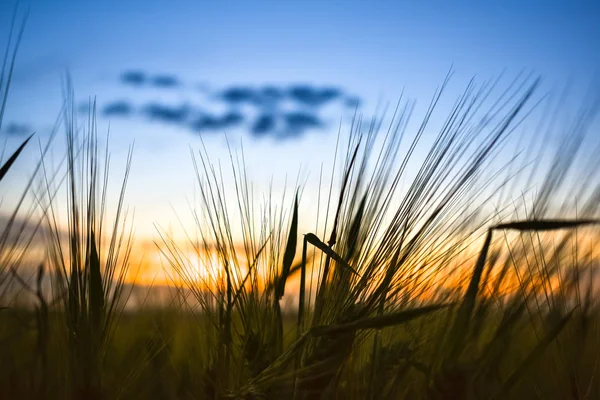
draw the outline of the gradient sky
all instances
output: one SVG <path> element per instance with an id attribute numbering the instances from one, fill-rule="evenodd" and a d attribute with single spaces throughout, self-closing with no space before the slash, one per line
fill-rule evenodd
<path id="1" fill-rule="evenodd" d="M 66 70 L 73 78 L 77 99 L 84 101 L 90 96 L 97 96 L 100 111 L 114 102 L 125 102 L 141 109 L 150 103 L 172 105 L 190 104 L 215 113 L 225 112 L 216 94 L 237 85 L 286 87 L 298 83 L 317 88 L 340 87 L 344 98 L 359 97 L 366 116 L 373 112 L 379 100 L 395 102 L 403 90 L 423 109 L 452 65 L 455 73 L 448 92 L 450 103 L 473 75 L 489 80 L 505 70 L 508 78 L 524 70 L 540 74 L 549 87 L 572 81 L 576 99 L 598 76 L 600 69 L 600 2 L 539 1 L 521 2 L 474 2 L 360 1 L 218 1 L 41 1 L 22 2 L 18 10 L 31 10 L 19 52 L 2 134 L 9 148 L 16 146 L 25 132 L 36 131 L 41 138 L 48 134 L 61 106 L 61 78 Z M 166 226 L 172 218 L 171 206 L 183 214 L 187 211 L 186 198 L 193 197 L 193 171 L 188 147 L 199 148 L 198 133 L 179 123 L 157 122 L 136 114 L 124 117 L 116 114 L 102 116 L 99 125 L 102 133 L 110 123 L 115 176 L 121 174 L 128 145 L 135 141 L 134 160 L 127 201 L 135 207 L 139 234 L 152 237 L 154 221 Z M 223 130 L 235 145 L 242 138 L 250 177 L 261 191 L 272 175 L 280 184 L 287 173 L 292 184 L 300 168 L 315 179 L 321 162 L 331 161 L 339 119 L 353 113 L 340 99 L 315 110 L 325 124 L 322 129 L 309 129 L 292 138 L 254 137 L 245 125 Z M 122 76 L 126 71 L 141 71 L 150 77 L 162 76 L 175 78 L 180 84 L 171 88 L 123 83 Z M 203 137 L 213 160 L 229 161 L 223 134 L 204 131 Z M 13 7 L 10 3 L 0 1 L 0 24 L 2 37 L 6 38 Z M 37 150 L 32 146 L 24 160 L 33 160 Z"/>

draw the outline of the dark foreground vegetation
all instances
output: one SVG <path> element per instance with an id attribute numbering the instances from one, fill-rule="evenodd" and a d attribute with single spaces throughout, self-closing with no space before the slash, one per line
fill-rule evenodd
<path id="1" fill-rule="evenodd" d="M 507 144 L 536 105 L 538 82 L 524 78 L 499 91 L 493 83 L 470 84 L 446 115 L 433 111 L 447 82 L 441 86 L 416 133 L 405 132 L 413 104 L 400 102 L 387 129 L 376 119 L 365 123 L 357 114 L 348 135 L 340 134 L 335 171 L 310 178 L 320 187 L 319 202 L 302 208 L 302 187 L 276 200 L 269 192 L 256 203 L 245 173 L 243 155 L 231 155 L 233 182 L 223 182 L 220 167 L 211 163 L 204 147 L 194 158 L 200 196 L 193 215 L 198 226 L 184 245 L 159 228 L 157 245 L 173 278 L 173 302 L 160 308 L 141 307 L 125 310 L 129 291 L 126 282 L 133 242 L 124 205 L 125 175 L 121 193 L 113 199 L 105 194 L 109 179 L 108 154 L 99 148 L 93 104 L 83 129 L 77 123 L 72 91 L 67 84 L 64 111 L 57 129 L 66 132 L 66 157 L 55 166 L 48 162 L 43 145 L 36 170 L 22 194 L 1 183 L 2 196 L 21 198 L 16 209 L 1 208 L 7 218 L 0 237 L 0 399 L 226 399 L 331 399 L 600 399 L 599 365 L 600 337 L 596 284 L 600 178 L 596 159 L 578 156 L 596 109 L 586 107 L 562 135 L 559 149 L 542 171 L 539 160 L 547 143 L 527 145 L 524 157 L 514 157 Z M 411 161 L 429 124 L 444 118 L 434 142 L 418 166 Z M 34 269 L 26 260 L 35 236 L 44 238 L 44 255 Z M 1 165 L 0 180 L 17 168 L 20 150 L 34 141 L 24 143 Z M 1 94 L 3 111 L 12 70 L 10 56 L 2 71 Z M 197 275 L 197 262 L 212 263 L 209 275 Z M 32 301 L 27 308 L 19 301 L 24 295 Z M 199 260 L 189 258 L 191 247 Z"/>

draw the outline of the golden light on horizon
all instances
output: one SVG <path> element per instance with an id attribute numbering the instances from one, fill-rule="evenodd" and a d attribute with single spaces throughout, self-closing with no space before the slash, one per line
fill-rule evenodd
<path id="1" fill-rule="evenodd" d="M 214 246 L 197 246 L 187 240 L 175 240 L 166 243 L 147 239 L 139 239 L 133 242 L 129 259 L 129 267 L 125 275 L 125 284 L 145 287 L 196 288 L 212 291 L 225 287 L 227 280 L 225 265 L 229 265 L 229 279 L 236 291 L 243 283 L 249 290 L 250 284 L 247 278 L 248 261 L 242 241 L 234 242 L 234 250 L 227 250 L 227 258 Z M 567 243 L 559 254 L 553 255 L 562 239 L 566 237 L 566 231 L 526 235 L 519 238 L 519 233 L 499 233 L 494 235 L 494 248 L 509 262 L 508 271 L 503 278 L 501 262 L 497 263 L 482 282 L 481 291 L 482 297 L 492 292 L 498 294 L 509 294 L 521 289 L 537 287 L 549 292 L 558 291 L 567 279 L 568 271 L 563 271 L 558 275 L 547 278 L 534 269 L 536 265 L 554 266 L 561 271 L 561 265 L 576 265 L 583 270 L 591 269 L 596 263 L 593 247 L 599 236 L 598 229 L 593 228 L 581 228 L 576 235 L 570 236 Z M 449 251 L 452 246 L 451 240 L 432 245 L 433 252 L 417 255 L 417 263 L 427 264 L 430 271 L 413 279 L 414 275 L 409 267 L 402 275 L 402 279 L 408 279 L 406 285 L 425 298 L 432 298 L 444 291 L 450 291 L 466 287 L 481 248 L 483 237 L 478 237 L 456 251 Z M 22 267 L 18 271 L 24 280 L 33 279 L 35 270 L 44 257 L 44 240 L 34 241 L 21 260 Z M 257 262 L 252 287 L 262 291 L 267 283 L 273 278 L 265 268 L 273 268 L 272 260 L 262 259 Z M 320 251 L 316 250 L 317 258 L 307 267 L 307 283 L 314 290 L 318 277 Z M 286 287 L 286 298 L 291 299 L 296 296 L 299 288 L 299 274 L 289 278 Z M 5 248 L 4 258 L 7 251 L 19 251 L 19 246 Z M 492 264 L 490 254 L 485 274 Z M 47 276 L 52 266 L 46 261 Z M 296 262 L 300 261 L 300 252 L 296 252 Z M 516 266 L 510 258 L 520 260 Z M 496 284 L 501 276 L 502 282 Z M 448 250 L 448 256 L 442 254 Z"/>

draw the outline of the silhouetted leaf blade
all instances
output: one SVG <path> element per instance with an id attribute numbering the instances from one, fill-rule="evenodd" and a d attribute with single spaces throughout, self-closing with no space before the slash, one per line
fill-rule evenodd
<path id="1" fill-rule="evenodd" d="M 16 160 L 19 155 L 31 138 L 32 138 L 33 134 L 26 139 L 4 164 L 0 169 L 0 181 L 2 180 L 5 175 L 11 167 Z"/>
<path id="2" fill-rule="evenodd" d="M 276 296 L 279 300 L 284 294 L 286 281 L 290 273 L 290 269 L 295 258 L 297 242 L 298 218 L 298 193 L 296 193 L 293 214 L 287 242 L 283 258 L 283 263 L 282 272 L 276 290 Z"/>
<path id="3" fill-rule="evenodd" d="M 507 380 L 503 383 L 499 392 L 492 398 L 496 399 L 503 398 L 508 394 L 510 390 L 519 379 L 535 360 L 537 358 L 542 354 L 545 349 L 558 335 L 566 325 L 568 321 L 571 317 L 574 311 L 574 308 L 565 316 L 550 330 L 546 334 L 537 344 L 523 361 L 511 374 Z"/>
<path id="4" fill-rule="evenodd" d="M 315 235 L 311 233 L 305 235 L 306 240 L 311 244 L 316 247 L 330 257 L 355 274 L 359 276 L 358 272 L 353 268 L 340 256 L 323 242 Z"/>
<path id="5" fill-rule="evenodd" d="M 438 305 L 427 306 L 405 310 L 393 313 L 378 316 L 363 318 L 357 320 L 349 323 L 328 325 L 326 326 L 317 326 L 312 329 L 312 334 L 315 336 L 343 333 L 359 330 L 370 329 L 381 329 L 387 327 L 406 323 L 416 318 L 449 306 L 446 304 L 436 304 Z"/>
<path id="6" fill-rule="evenodd" d="M 581 219 L 579 220 L 541 220 L 519 221 L 504 223 L 495 226 L 493 229 L 498 230 L 502 230 L 535 231 L 545 231 L 565 229 L 570 229 L 588 225 L 593 225 L 600 224 L 600 220 L 594 219 Z"/>
<path id="7" fill-rule="evenodd" d="M 97 328 L 101 326 L 104 309 L 104 295 L 101 271 L 101 267 L 98 253 L 96 245 L 96 239 L 93 229 L 90 238 L 91 244 L 89 263 L 90 283 L 89 293 L 90 299 L 90 315 L 94 324 Z"/>

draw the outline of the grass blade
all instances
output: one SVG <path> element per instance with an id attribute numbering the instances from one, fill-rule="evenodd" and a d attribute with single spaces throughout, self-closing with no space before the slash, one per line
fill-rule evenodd
<path id="1" fill-rule="evenodd" d="M 230 308 L 232 308 L 236 305 L 239 298 L 242 293 L 249 278 L 253 269 L 255 268 L 259 258 L 261 254 L 266 247 L 270 238 L 270 234 L 265 241 L 256 254 L 253 261 L 249 267 L 247 272 L 244 278 L 240 284 L 233 298 L 231 303 Z"/>
<path id="2" fill-rule="evenodd" d="M 32 137 L 34 135 L 32 134 L 26 139 L 4 164 L 0 169 L 0 181 L 1 181 L 12 165 L 16 160 L 19 155 L 24 148 Z"/>
<path id="3" fill-rule="evenodd" d="M 282 272 L 278 282 L 275 295 L 277 299 L 281 299 L 284 294 L 286 281 L 290 273 L 290 269 L 295 258 L 297 242 L 298 220 L 298 193 L 296 193 L 292 220 L 283 259 L 283 263 Z"/>
<path id="4" fill-rule="evenodd" d="M 353 268 L 340 256 L 336 252 L 330 248 L 315 235 L 313 233 L 309 233 L 304 236 L 308 242 L 339 263 L 344 267 L 358 276 L 360 276 L 357 271 Z"/>
<path id="5" fill-rule="evenodd" d="M 583 219 L 579 220 L 541 220 L 521 221 L 517 221 L 500 224 L 491 229 L 500 230 L 535 231 L 545 231 L 576 228 L 582 226 L 600 224 L 600 220 L 596 219 Z"/>
<path id="6" fill-rule="evenodd" d="M 350 228 L 348 240 L 348 249 L 346 257 L 348 260 L 352 260 L 352 257 L 356 254 L 360 236 L 360 229 L 364 215 L 365 210 L 366 206 L 367 194 L 365 194 L 362 199 L 360 203 L 359 207 L 353 220 Z"/>
<path id="7" fill-rule="evenodd" d="M 568 321 L 571 317 L 574 311 L 574 308 L 564 317 L 549 331 L 546 334 L 538 343 L 529 354 L 502 385 L 500 391 L 492 398 L 494 399 L 505 398 L 509 391 L 534 361 L 538 357 L 542 354 L 544 350 L 558 335 L 566 325 Z"/>
<path id="8" fill-rule="evenodd" d="M 471 315 L 473 311 L 479 289 L 479 285 L 491 243 L 492 235 L 493 230 L 488 230 L 486 237 L 478 258 L 467 290 L 456 316 L 451 332 L 450 341 L 451 339 L 450 356 L 451 359 L 455 358 L 461 346 L 461 342 L 465 338 Z"/>
<path id="9" fill-rule="evenodd" d="M 94 231 L 92 229 L 91 234 L 91 246 L 89 262 L 90 284 L 89 292 L 90 300 L 90 314 L 93 326 L 97 329 L 101 327 L 104 308 L 104 296 L 99 256 L 97 251 Z"/>
<path id="10" fill-rule="evenodd" d="M 438 305 L 427 306 L 405 310 L 394 313 L 378 316 L 363 318 L 347 323 L 313 327 L 310 333 L 314 336 L 319 336 L 331 334 L 345 333 L 358 330 L 371 329 L 382 329 L 382 328 L 406 323 L 416 318 L 449 306 L 449 304 L 436 304 Z"/>

